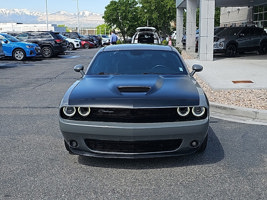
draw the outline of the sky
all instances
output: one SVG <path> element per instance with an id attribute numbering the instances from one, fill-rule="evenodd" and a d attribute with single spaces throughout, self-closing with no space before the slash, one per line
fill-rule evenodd
<path id="1" fill-rule="evenodd" d="M 0 7 L 0 8 L 11 9 L 26 9 L 31 11 L 46 12 L 46 1 L 47 1 L 48 13 L 53 13 L 59 11 L 65 11 L 73 13 L 77 12 L 77 0 L 1 0 Z M 92 12 L 100 14 L 104 14 L 105 8 L 108 4 L 109 4 L 110 0 L 78 0 L 79 10 L 82 11 L 86 10 Z"/>

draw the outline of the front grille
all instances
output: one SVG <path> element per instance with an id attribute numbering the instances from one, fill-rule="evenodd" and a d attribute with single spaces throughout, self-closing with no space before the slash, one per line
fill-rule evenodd
<path id="1" fill-rule="evenodd" d="M 173 151 L 179 148 L 182 142 L 182 140 L 181 139 L 169 140 L 165 140 L 145 141 L 115 141 L 99 140 L 85 139 L 85 142 L 89 149 L 93 150 L 94 151 L 116 153 L 114 152 L 121 153 L 146 153 Z"/>
<path id="2" fill-rule="evenodd" d="M 137 109 L 117 108 L 91 108 L 91 110 L 90 115 L 86 117 L 82 117 L 77 113 L 72 117 L 71 118 L 67 117 L 63 114 L 62 109 L 61 109 L 60 113 L 63 118 L 67 119 L 83 121 L 92 121 L 111 122 L 115 122 L 136 123 L 145 123 L 164 122 L 187 121 L 197 120 L 204 119 L 207 117 L 207 111 L 203 116 L 199 117 L 195 117 L 191 112 L 188 116 L 184 117 L 179 116 L 177 113 L 177 108 L 149 108 Z"/>

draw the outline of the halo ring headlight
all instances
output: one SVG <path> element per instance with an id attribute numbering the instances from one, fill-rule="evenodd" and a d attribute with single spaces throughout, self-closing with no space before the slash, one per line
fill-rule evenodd
<path id="1" fill-rule="evenodd" d="M 74 116 L 76 112 L 76 108 L 71 106 L 67 106 L 63 107 L 63 112 L 66 116 L 71 117 L 73 117 Z"/>
<path id="2" fill-rule="evenodd" d="M 199 117 L 203 116 L 206 110 L 205 107 L 193 107 L 192 110 L 193 115 L 197 117 Z"/>
<path id="3" fill-rule="evenodd" d="M 83 117 L 87 117 L 90 113 L 91 112 L 90 107 L 79 107 L 78 109 L 78 113 Z"/>
<path id="4" fill-rule="evenodd" d="M 190 108 L 188 107 L 179 107 L 177 108 L 177 112 L 180 116 L 184 117 L 187 116 L 190 112 Z"/>

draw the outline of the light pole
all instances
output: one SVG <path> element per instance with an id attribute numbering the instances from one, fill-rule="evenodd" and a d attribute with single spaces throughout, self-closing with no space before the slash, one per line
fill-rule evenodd
<path id="1" fill-rule="evenodd" d="M 80 28 L 79 25 L 80 27 L 79 20 L 79 0 L 77 0 L 77 31 L 79 34 Z"/>
<path id="2" fill-rule="evenodd" d="M 47 0 L 46 1 L 46 20 L 47 32 L 48 30 L 48 13 Z"/>

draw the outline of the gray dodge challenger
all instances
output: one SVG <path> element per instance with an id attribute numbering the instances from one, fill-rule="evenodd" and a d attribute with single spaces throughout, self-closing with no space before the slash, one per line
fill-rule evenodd
<path id="1" fill-rule="evenodd" d="M 113 158 L 142 158 L 184 155 L 204 151 L 207 145 L 209 122 L 209 102 L 204 92 L 193 77 L 194 73 L 200 71 L 204 68 L 199 65 L 193 65 L 191 74 L 187 69 L 185 64 L 178 51 L 174 48 L 169 46 L 141 44 L 128 44 L 126 45 L 114 45 L 101 48 L 92 60 L 85 72 L 83 65 L 75 65 L 74 70 L 82 74 L 81 79 L 75 82 L 66 92 L 60 104 L 59 111 L 59 119 L 60 129 L 63 135 L 66 149 L 72 154 L 87 156 Z"/>

